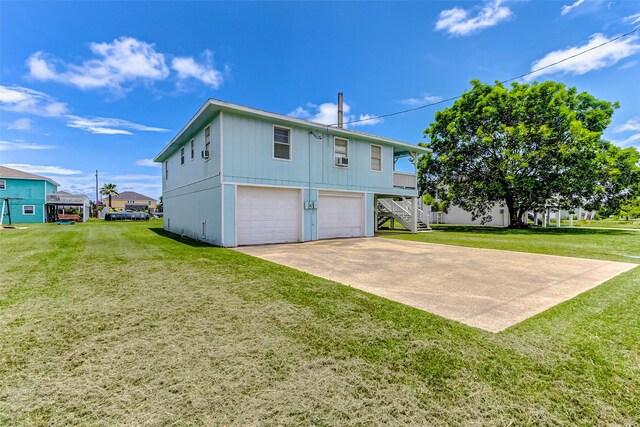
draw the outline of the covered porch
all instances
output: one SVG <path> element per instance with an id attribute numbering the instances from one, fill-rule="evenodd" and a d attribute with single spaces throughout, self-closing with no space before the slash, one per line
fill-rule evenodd
<path id="1" fill-rule="evenodd" d="M 396 147 L 394 147 L 393 160 L 393 188 L 412 189 L 417 189 L 417 170 L 416 166 L 417 160 L 417 153 L 409 150 Z"/>
<path id="2" fill-rule="evenodd" d="M 55 222 L 61 219 L 71 219 L 77 221 L 85 222 L 89 219 L 90 211 L 90 203 L 89 198 L 85 195 L 76 195 L 64 192 L 58 192 L 47 195 L 45 208 L 46 210 L 46 222 Z M 75 213 L 67 213 L 67 209 L 72 209 Z"/>

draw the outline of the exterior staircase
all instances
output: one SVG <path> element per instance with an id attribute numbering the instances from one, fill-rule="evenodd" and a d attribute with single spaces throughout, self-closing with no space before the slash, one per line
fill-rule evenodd
<path id="1" fill-rule="evenodd" d="M 412 199 L 395 200 L 390 198 L 379 198 L 376 203 L 377 223 L 378 228 L 387 221 L 391 219 L 400 223 L 405 229 L 413 231 L 413 203 Z M 430 212 L 426 212 L 417 206 L 416 232 L 425 231 L 431 231 L 429 224 L 429 218 Z"/>

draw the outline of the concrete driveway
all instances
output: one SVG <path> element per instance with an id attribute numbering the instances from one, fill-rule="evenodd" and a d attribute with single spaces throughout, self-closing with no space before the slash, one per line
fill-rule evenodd
<path id="1" fill-rule="evenodd" d="M 378 238 L 328 240 L 304 243 L 246 247 L 236 248 L 241 252 L 291 267 L 454 320 L 493 332 L 498 332 L 579 294 L 621 273 L 634 268 L 635 264 L 454 246 Z"/>

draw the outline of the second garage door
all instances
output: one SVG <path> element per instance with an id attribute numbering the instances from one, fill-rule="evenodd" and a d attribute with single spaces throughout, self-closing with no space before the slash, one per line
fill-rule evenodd
<path id="1" fill-rule="evenodd" d="M 360 237 L 364 236 L 364 218 L 363 195 L 359 193 L 335 192 L 320 192 L 318 203 L 318 238 L 322 239 L 348 237 Z"/>
<path id="2" fill-rule="evenodd" d="M 299 242 L 301 234 L 301 208 L 302 202 L 300 190 L 292 189 L 283 189 L 260 187 L 238 186 L 237 190 L 236 211 L 237 245 L 249 245 L 273 243 Z"/>

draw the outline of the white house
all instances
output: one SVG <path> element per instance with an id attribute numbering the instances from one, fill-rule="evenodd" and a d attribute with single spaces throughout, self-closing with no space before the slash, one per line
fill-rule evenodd
<path id="1" fill-rule="evenodd" d="M 259 110 L 221 101 L 210 99 L 153 160 L 162 163 L 164 224 L 166 230 L 225 247 L 256 244 L 309 241 L 328 238 L 372 236 L 379 223 L 393 217 L 414 232 L 419 228 L 422 212 L 418 210 L 415 171 L 408 173 L 394 170 L 399 158 L 415 157 L 429 149 L 399 141 Z"/>

